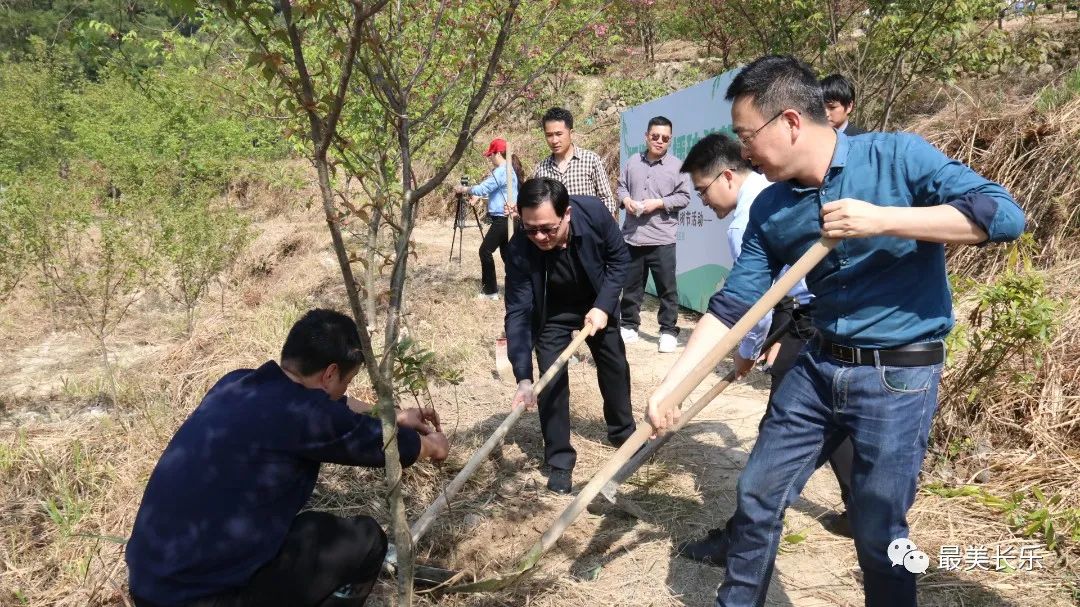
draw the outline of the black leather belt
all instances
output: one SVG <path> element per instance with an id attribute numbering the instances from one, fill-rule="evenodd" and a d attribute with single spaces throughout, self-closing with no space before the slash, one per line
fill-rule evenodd
<path id="1" fill-rule="evenodd" d="M 858 365 L 910 367 L 934 365 L 943 363 L 945 358 L 945 351 L 943 342 L 939 341 L 917 343 L 891 349 L 878 349 L 856 348 L 842 345 L 823 339 L 819 339 L 821 351 L 833 359 L 839 362 Z"/>

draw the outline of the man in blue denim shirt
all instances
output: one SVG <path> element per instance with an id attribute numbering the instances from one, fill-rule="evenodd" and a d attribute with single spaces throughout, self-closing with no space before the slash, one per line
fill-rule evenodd
<path id="1" fill-rule="evenodd" d="M 915 575 L 891 563 L 886 552 L 891 541 L 908 536 L 906 513 L 913 502 L 933 416 L 944 353 L 942 340 L 953 327 L 951 297 L 946 277 L 944 245 L 1011 241 L 1023 233 L 1024 215 L 1005 189 L 946 156 L 917 136 L 906 134 L 869 134 L 850 139 L 828 126 L 820 86 L 810 68 L 792 57 L 765 56 L 749 64 L 728 87 L 734 131 L 743 143 L 746 157 L 775 183 L 760 194 L 753 207 L 741 254 L 731 274 L 696 327 L 682 356 L 649 400 L 647 417 L 658 432 L 670 427 L 678 412 L 657 406 L 772 283 L 784 265 L 792 264 L 822 236 L 844 240 L 806 277 L 816 302 L 814 324 L 821 337 L 806 348 L 779 387 L 738 485 L 726 579 L 717 592 L 717 606 L 763 605 L 783 527 L 784 510 L 798 497 L 822 451 L 829 452 L 845 437 L 851 437 L 855 454 L 849 510 L 868 605 L 916 605 Z"/>

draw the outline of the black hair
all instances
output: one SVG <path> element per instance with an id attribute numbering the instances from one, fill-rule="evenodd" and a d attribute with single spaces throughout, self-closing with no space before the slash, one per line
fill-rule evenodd
<path id="1" fill-rule="evenodd" d="M 568 129 L 573 129 L 574 120 L 570 111 L 560 107 L 552 107 L 545 112 L 541 120 L 541 126 L 543 129 L 547 122 L 562 121 Z"/>
<path id="2" fill-rule="evenodd" d="M 538 207 L 545 202 L 551 203 L 558 217 L 563 217 L 569 205 L 569 195 L 564 185 L 556 179 L 538 177 L 527 180 L 522 184 L 517 203 L 519 209 L 534 208 Z"/>
<path id="3" fill-rule="evenodd" d="M 849 80 L 841 74 L 833 74 L 823 78 L 820 82 L 824 102 L 836 102 L 846 107 L 852 105 L 855 101 L 855 89 Z"/>
<path id="4" fill-rule="evenodd" d="M 814 73 L 807 64 L 791 56 L 767 55 L 755 60 L 745 67 L 733 80 L 726 91 L 725 100 L 732 101 L 749 95 L 753 107 L 767 118 L 787 109 L 795 109 L 812 122 L 824 125 L 827 121 L 821 87 Z"/>
<path id="5" fill-rule="evenodd" d="M 343 375 L 353 372 L 364 362 L 357 325 L 350 317 L 335 311 L 326 309 L 312 309 L 303 315 L 291 328 L 281 351 L 281 361 L 283 366 L 289 366 L 293 371 L 305 376 L 321 371 L 331 364 L 336 364 Z"/>
<path id="6" fill-rule="evenodd" d="M 666 126 L 670 128 L 673 128 L 672 122 L 664 116 L 655 116 L 648 121 L 646 132 L 648 132 L 653 126 Z"/>
<path id="7" fill-rule="evenodd" d="M 723 170 L 730 169 L 736 172 L 743 172 L 752 170 L 752 165 L 742 156 L 743 146 L 737 138 L 726 133 L 712 133 L 701 139 L 691 147 L 680 169 L 682 173 L 696 173 L 701 175 L 718 174 Z"/>

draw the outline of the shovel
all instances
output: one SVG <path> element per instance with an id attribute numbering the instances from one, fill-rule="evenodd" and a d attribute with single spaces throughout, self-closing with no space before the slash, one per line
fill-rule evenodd
<path id="1" fill-rule="evenodd" d="M 506 337 L 501 337 L 496 339 L 495 348 L 496 370 L 496 374 L 499 379 L 505 383 L 510 384 L 514 383 L 513 367 L 508 357 L 508 345 Z"/>
<path id="2" fill-rule="evenodd" d="M 428 529 L 438 515 L 449 506 L 449 502 L 493 450 L 503 439 L 513 425 L 518 421 L 525 409 L 524 405 L 517 405 L 482 446 L 476 451 L 456 477 L 448 484 L 440 495 L 425 511 L 410 529 L 414 543 L 418 541 Z M 533 387 L 533 394 L 538 397 L 542 391 L 563 368 L 571 357 L 591 334 L 590 328 L 587 324 L 571 342 Z"/>
<path id="3" fill-rule="evenodd" d="M 524 405 L 517 405 L 482 446 L 475 452 L 462 469 L 410 528 L 414 546 L 428 530 L 436 518 L 449 506 L 449 502 L 469 479 L 522 415 L 525 409 Z M 532 388 L 534 396 L 538 397 L 543 390 L 563 368 L 571 357 L 592 333 L 588 322 Z M 432 586 L 444 583 L 456 575 L 454 571 L 416 565 L 416 579 L 418 583 L 431 582 Z M 397 566 L 396 548 L 391 544 L 384 561 L 384 570 L 395 571 Z M 421 580 L 421 573 L 428 579 Z"/>
<path id="4" fill-rule="evenodd" d="M 693 404 L 668 431 L 645 444 L 601 488 L 600 493 L 609 503 L 630 515 L 641 520 L 650 520 L 643 509 L 632 500 L 618 494 L 618 487 L 629 478 L 658 450 L 676 433 L 681 429 L 706 406 L 712 402 L 721 392 L 738 379 L 734 369 Z M 761 348 L 761 352 L 766 352 L 779 341 L 790 325 L 790 316 L 782 326 L 773 327 Z"/>
<path id="5" fill-rule="evenodd" d="M 518 562 L 512 570 L 486 579 L 442 588 L 442 592 L 489 592 L 503 589 L 515 583 L 531 572 L 539 560 L 556 542 L 600 491 L 605 484 L 615 476 L 655 431 L 650 423 L 640 425 L 615 454 L 596 474 L 565 509 L 554 523 Z M 660 404 L 661 410 L 680 405 L 747 333 L 760 320 L 812 269 L 840 242 L 834 239 L 821 238 L 782 276 L 765 293 L 722 338 Z M 708 403 L 701 400 L 693 408 L 683 413 L 681 417 L 687 421 Z M 715 387 L 726 386 L 728 382 L 723 381 Z"/>

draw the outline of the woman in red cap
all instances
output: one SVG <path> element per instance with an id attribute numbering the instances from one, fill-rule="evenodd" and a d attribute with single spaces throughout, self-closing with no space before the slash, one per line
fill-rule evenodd
<path id="1" fill-rule="evenodd" d="M 497 138 L 492 140 L 484 155 L 489 159 L 493 168 L 489 176 L 479 184 L 469 187 L 459 185 L 454 188 L 456 193 L 488 198 L 487 213 L 489 227 L 480 246 L 479 253 L 482 271 L 482 284 L 480 298 L 497 300 L 499 296 L 493 253 L 498 250 L 505 263 L 505 248 L 508 241 L 507 208 L 507 162 L 506 155 L 507 145 L 505 139 Z M 516 155 L 512 154 L 514 191 L 518 190 L 518 185 L 524 178 L 524 172 Z"/>

